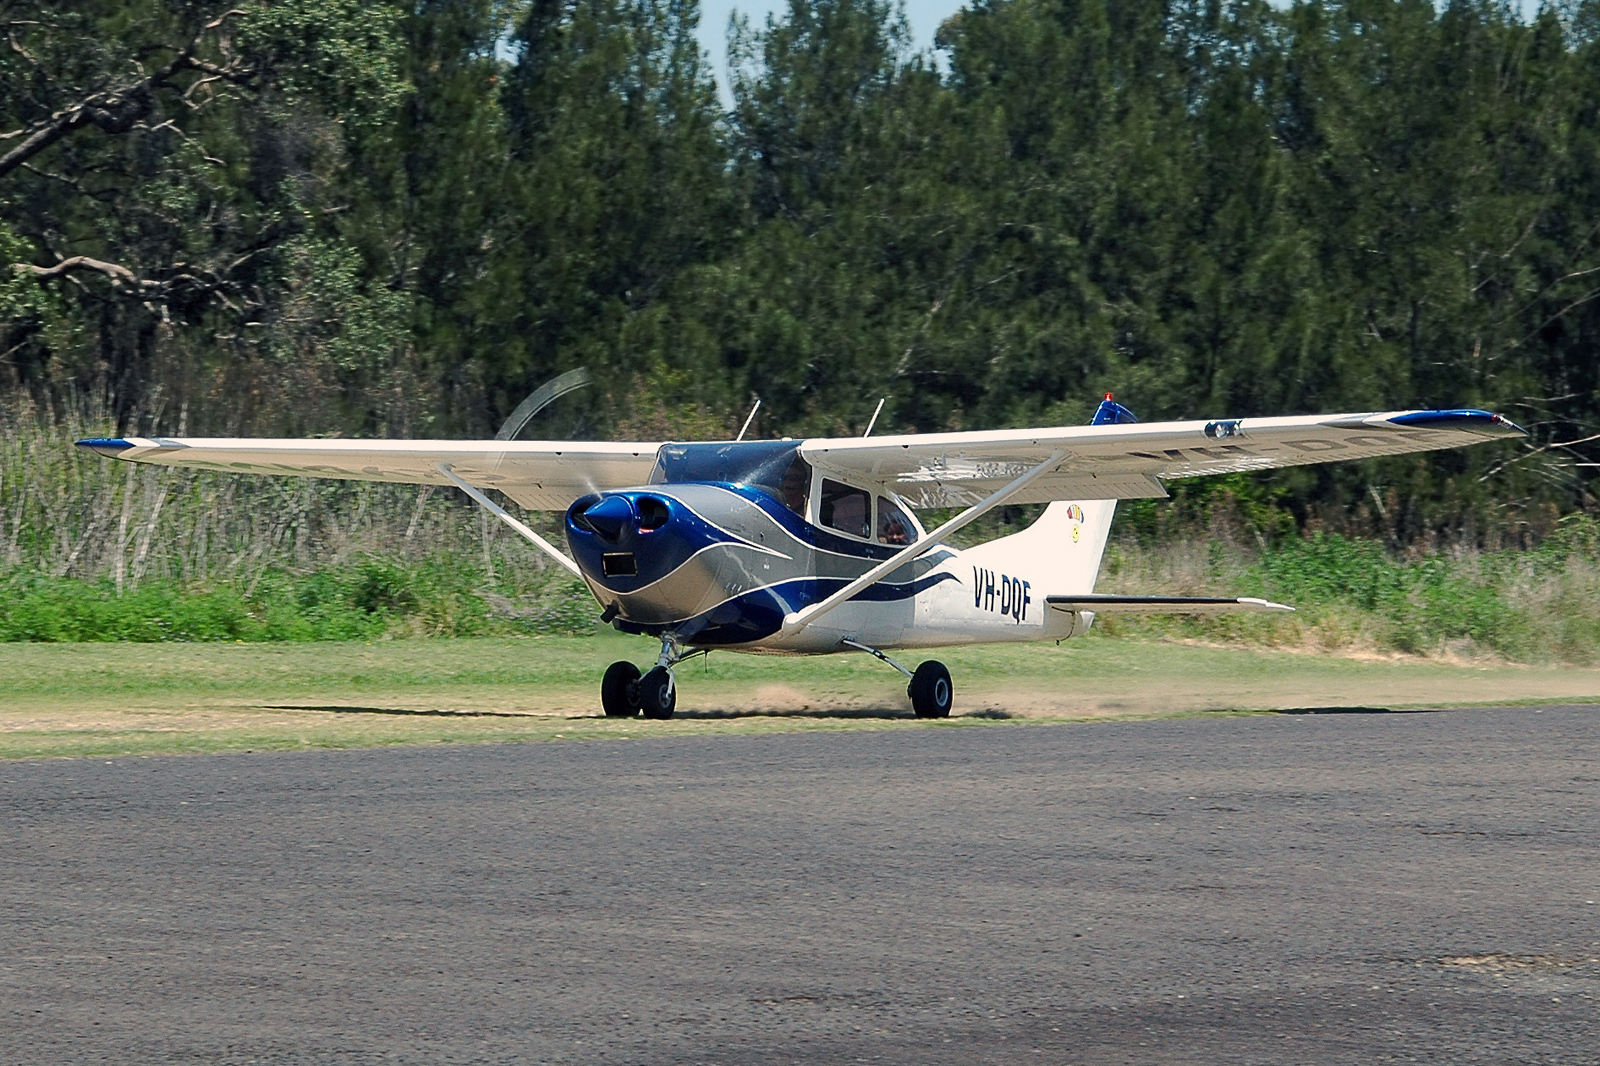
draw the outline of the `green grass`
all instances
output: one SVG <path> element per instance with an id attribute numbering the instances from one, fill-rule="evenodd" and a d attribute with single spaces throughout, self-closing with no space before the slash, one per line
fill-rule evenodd
<path id="1" fill-rule="evenodd" d="M 501 567 L 510 573 L 492 578 L 473 558 L 440 553 L 416 561 L 370 556 L 301 573 L 275 567 L 249 578 L 191 583 L 159 578 L 118 593 L 112 578 L 75 579 L 19 569 L 0 575 L 0 642 L 78 642 L 335 641 L 417 636 L 466 636 L 593 632 L 597 611 L 584 586 L 557 571 Z"/>
<path id="2" fill-rule="evenodd" d="M 1249 712 L 1314 707 L 1401 707 L 1600 698 L 1600 671 L 1477 665 L 1466 667 L 1415 659 L 1369 661 L 1333 656 L 1091 637 L 1062 644 L 949 649 L 934 654 L 953 669 L 958 717 L 934 724 L 911 717 L 901 676 L 864 655 L 780 659 L 720 653 L 681 666 L 679 715 L 669 722 L 604 719 L 596 708 L 598 679 L 606 663 L 621 657 L 644 663 L 654 654 L 650 641 L 606 635 L 276 644 L 16 644 L 0 646 L 0 757 L 110 756 L 478 742 L 576 740 L 853 729 L 938 728 Z"/>
<path id="3" fill-rule="evenodd" d="M 1270 548 L 1244 547 L 1211 537 L 1149 547 L 1122 541 L 1108 548 L 1099 590 L 1261 596 L 1296 607 L 1296 615 L 1231 615 L 1201 619 L 1181 617 L 1107 618 L 1097 623 L 1109 634 L 1127 636 L 1183 636 L 1222 642 L 1335 650 L 1350 649 L 1462 658 L 1489 656 L 1515 662 L 1590 665 L 1600 661 L 1600 526 L 1585 516 L 1574 516 L 1538 549 L 1398 554 L 1375 542 L 1328 535 L 1289 538 Z"/>

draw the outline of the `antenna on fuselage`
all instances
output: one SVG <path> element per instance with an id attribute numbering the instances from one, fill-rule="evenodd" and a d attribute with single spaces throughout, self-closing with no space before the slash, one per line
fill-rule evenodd
<path id="1" fill-rule="evenodd" d="M 495 436 L 496 441 L 512 441 L 533 417 L 554 400 L 589 383 L 591 379 L 587 368 L 580 367 L 551 379 L 525 399 L 505 422 Z"/>
<path id="2" fill-rule="evenodd" d="M 761 405 L 761 399 L 757 396 L 755 403 L 735 439 L 737 441 L 741 441 L 749 428 L 755 416 Z"/>
<path id="3" fill-rule="evenodd" d="M 873 429 L 886 401 L 886 397 L 881 398 L 862 436 L 864 438 L 869 436 Z"/>

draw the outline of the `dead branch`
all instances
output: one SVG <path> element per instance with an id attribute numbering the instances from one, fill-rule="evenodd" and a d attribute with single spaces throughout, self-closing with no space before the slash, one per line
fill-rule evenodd
<path id="1" fill-rule="evenodd" d="M 1482 482 L 1499 473 L 1510 466 L 1535 457 L 1556 448 L 1571 448 L 1575 446 L 1600 440 L 1600 433 L 1591 436 L 1568 442 L 1552 442 L 1536 447 L 1532 447 L 1517 456 L 1501 462 L 1479 477 L 1477 481 Z"/>
<path id="2" fill-rule="evenodd" d="M 124 285 L 140 286 L 139 279 L 129 270 L 121 265 L 93 259 L 86 256 L 75 256 L 63 260 L 50 267 L 42 267 L 32 264 L 17 264 L 18 268 L 31 272 L 40 281 L 48 280 L 75 270 L 86 270 L 101 273 Z"/>
<path id="3" fill-rule="evenodd" d="M 219 28 L 231 17 L 246 13 L 234 8 L 208 24 L 165 65 L 146 77 L 126 87 L 95 92 L 29 129 L 25 140 L 0 158 L 0 178 L 4 176 L 77 130 L 93 125 L 110 134 L 124 133 L 145 119 L 154 108 L 156 92 L 174 87 L 173 80 L 184 72 L 195 71 L 236 84 L 248 84 L 258 74 L 255 69 L 236 65 L 234 60 L 224 67 L 199 59 L 195 55 L 206 35 Z M 17 131 L 0 138 L 12 139 L 25 131 Z"/>

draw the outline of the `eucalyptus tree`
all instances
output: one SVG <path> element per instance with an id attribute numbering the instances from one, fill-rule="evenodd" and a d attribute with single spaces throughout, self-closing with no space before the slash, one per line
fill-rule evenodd
<path id="1" fill-rule="evenodd" d="M 396 73 L 396 8 L 350 0 L 249 0 L 229 4 L 196 0 L 4 0 L 0 20 L 10 46 L 0 51 L 0 245 L 10 258 L 9 294 L 28 306 L 4 328 L 13 372 L 23 384 L 75 382 L 80 389 L 102 389 L 123 422 L 159 388 L 196 403 L 228 377 L 226 361 L 260 355 L 250 331 L 269 324 L 275 291 L 285 284 L 284 248 L 342 206 L 330 183 L 350 141 L 377 128 L 405 90 Z M 17 274 L 35 287 L 19 293 Z"/>

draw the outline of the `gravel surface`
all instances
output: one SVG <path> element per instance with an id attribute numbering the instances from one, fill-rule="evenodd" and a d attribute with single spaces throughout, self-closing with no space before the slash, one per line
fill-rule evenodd
<path id="1" fill-rule="evenodd" d="M 213 756 L 4 763 L 0 771 L 0 1063 L 858 1063 L 1600 1063 L 1600 706 L 1397 714 L 1334 714 Z"/>

